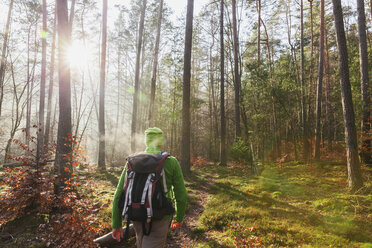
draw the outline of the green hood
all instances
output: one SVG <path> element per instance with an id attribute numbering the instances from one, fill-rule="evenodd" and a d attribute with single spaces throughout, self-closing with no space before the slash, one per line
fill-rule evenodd
<path id="1" fill-rule="evenodd" d="M 148 128 L 145 132 L 145 140 L 146 148 L 145 152 L 155 154 L 161 152 L 162 150 L 159 146 L 165 145 L 164 144 L 164 140 L 163 131 L 159 128 L 154 127 L 152 128 Z"/>

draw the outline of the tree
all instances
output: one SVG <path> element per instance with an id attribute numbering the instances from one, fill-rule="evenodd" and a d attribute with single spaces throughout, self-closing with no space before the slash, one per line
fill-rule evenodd
<path id="1" fill-rule="evenodd" d="M 58 31 L 58 57 L 59 95 L 59 117 L 58 126 L 57 143 L 55 165 L 61 178 L 60 180 L 56 182 L 55 188 L 58 194 L 60 187 L 65 187 L 65 181 L 71 177 L 71 171 L 72 167 L 70 161 L 72 149 L 71 105 L 70 67 L 69 62 L 66 56 L 68 48 L 71 38 L 69 30 L 67 0 L 57 0 L 57 9 Z"/>
<path id="2" fill-rule="evenodd" d="M 193 14 L 194 0 L 188 0 L 187 6 L 186 23 L 185 35 L 184 58 L 183 81 L 183 90 L 182 113 L 182 127 L 181 150 L 181 167 L 184 174 L 188 175 L 190 171 L 190 131 L 191 127 L 190 108 L 190 96 L 191 64 L 192 41 L 193 21 Z"/>
<path id="3" fill-rule="evenodd" d="M 105 160 L 105 107 L 104 109 L 105 101 L 105 88 L 106 66 L 106 55 L 107 33 L 107 0 L 103 1 L 102 25 L 102 43 L 101 54 L 100 77 L 100 91 L 99 114 L 99 147 L 98 164 L 98 168 L 102 170 L 106 169 Z"/>
<path id="4" fill-rule="evenodd" d="M 220 3 L 220 82 L 220 100 L 221 122 L 221 138 L 220 153 L 221 159 L 220 157 L 220 162 L 222 166 L 226 166 L 227 162 L 226 151 L 226 130 L 225 109 L 225 103 L 224 96 L 225 98 L 224 87 L 224 59 L 225 61 L 224 54 L 224 0 L 221 0 Z"/>
<path id="5" fill-rule="evenodd" d="M 44 119 L 45 97 L 45 93 L 46 71 L 46 54 L 47 44 L 46 40 L 47 26 L 47 7 L 46 0 L 43 0 L 43 25 L 41 33 L 42 33 L 42 51 L 41 72 L 40 91 L 39 114 L 39 121 L 37 139 L 37 163 L 38 165 L 40 161 L 43 157 L 44 137 Z"/>
<path id="6" fill-rule="evenodd" d="M 57 14 L 56 1 L 55 3 L 54 19 L 53 24 L 53 36 L 52 40 L 50 69 L 49 80 L 48 98 L 47 105 L 47 113 L 45 126 L 44 143 L 44 144 L 48 144 L 50 135 L 50 129 L 52 101 L 53 92 L 54 84 L 54 76 L 55 56 L 55 51 L 56 31 L 56 25 L 57 21 L 56 14 Z"/>
<path id="7" fill-rule="evenodd" d="M 315 159 L 320 159 L 320 135 L 321 129 L 320 125 L 321 113 L 321 108 L 322 100 L 321 102 L 322 94 L 323 73 L 324 57 L 324 50 L 325 22 L 324 17 L 325 13 L 324 8 L 324 0 L 321 0 L 320 27 L 320 41 L 319 52 L 318 73 L 317 91 L 316 100 L 316 124 L 315 135 L 316 133 L 315 140 L 315 148 L 314 155 Z"/>
<path id="8" fill-rule="evenodd" d="M 357 0 L 358 25 L 359 41 L 360 70 L 361 76 L 361 84 L 362 106 L 362 140 L 361 157 L 364 163 L 368 164 L 372 163 L 371 141 L 368 136 L 371 126 L 370 121 L 370 99 L 368 85 L 369 85 L 368 66 L 368 53 L 367 46 L 366 23 L 364 1 L 362 0 Z"/>
<path id="9" fill-rule="evenodd" d="M 361 188 L 363 184 L 358 154 L 357 134 L 356 131 L 354 113 L 351 89 L 349 75 L 348 57 L 346 39 L 344 28 L 342 8 L 340 0 L 333 0 L 333 12 L 335 24 L 338 52 L 339 67 L 341 91 L 343 113 L 345 130 L 345 135 L 347 159 L 348 177 L 348 185 L 353 191 Z"/>
<path id="10" fill-rule="evenodd" d="M 139 87 L 140 81 L 139 83 L 140 63 L 141 53 L 143 38 L 144 23 L 145 15 L 146 10 L 147 0 L 143 0 L 141 10 L 139 29 L 137 44 L 136 59 L 135 72 L 135 76 L 133 104 L 132 114 L 131 135 L 131 149 L 132 153 L 135 152 L 136 148 L 136 137 L 137 117 L 138 101 L 139 91 Z"/>
<path id="11" fill-rule="evenodd" d="M 163 4 L 164 0 L 160 0 L 159 6 L 159 10 L 157 28 L 157 32 L 155 44 L 155 48 L 154 59 L 152 76 L 151 83 L 150 105 L 148 120 L 149 124 L 149 128 L 153 126 L 153 121 L 154 103 L 155 99 L 156 81 L 157 74 L 158 60 L 159 48 L 162 19 L 163 9 Z"/>
<path id="12" fill-rule="evenodd" d="M 308 134 L 307 129 L 307 122 L 305 106 L 306 106 L 305 99 L 305 85 L 304 64 L 304 33 L 303 12 L 303 0 L 301 0 L 300 7 L 300 19 L 301 25 L 300 23 L 301 35 L 300 41 L 301 59 L 301 111 L 302 128 L 303 144 L 303 156 L 306 161 L 308 159 L 309 147 L 309 143 L 307 135 Z"/>
<path id="13" fill-rule="evenodd" d="M 232 8 L 233 30 L 233 42 L 234 64 L 234 81 L 235 103 L 235 120 L 236 138 L 238 138 L 241 136 L 240 119 L 240 87 L 241 83 L 240 80 L 239 59 L 239 45 L 237 28 L 236 11 L 236 0 L 232 0 Z"/>
<path id="14" fill-rule="evenodd" d="M 257 57 L 258 67 L 260 64 L 260 41 L 261 43 L 260 35 L 261 19 L 261 0 L 256 0 L 258 16 L 257 27 Z"/>
<path id="15" fill-rule="evenodd" d="M 13 6 L 13 0 L 10 0 L 7 19 L 5 30 L 4 38 L 2 48 L 2 54 L 0 64 L 0 117 L 2 113 L 2 105 L 4 94 L 4 83 L 6 64 L 6 58 L 8 42 L 8 39 L 10 31 L 10 24 Z"/>

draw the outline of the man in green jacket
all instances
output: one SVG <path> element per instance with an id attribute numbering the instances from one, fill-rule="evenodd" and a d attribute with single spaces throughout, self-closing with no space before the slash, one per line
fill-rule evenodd
<path id="1" fill-rule="evenodd" d="M 179 228 L 183 220 L 185 214 L 187 199 L 187 194 L 181 169 L 179 163 L 175 157 L 170 156 L 165 160 L 164 167 L 166 182 L 168 189 L 167 198 L 170 200 L 174 200 L 176 212 L 175 219 L 172 225 L 172 228 Z M 133 225 L 136 233 L 137 247 L 140 248 L 159 248 L 165 245 L 167 234 L 172 216 L 167 216 L 162 220 L 153 221 L 152 226 L 152 230 L 148 236 L 142 234 L 142 223 L 133 221 Z M 120 178 L 114 197 L 112 211 L 112 227 L 113 229 L 112 234 L 113 238 L 120 242 L 120 239 L 123 238 L 122 220 L 121 213 L 118 206 L 120 195 L 123 189 L 126 172 L 126 165 Z M 158 128 L 150 128 L 145 131 L 145 138 L 146 148 L 145 153 L 156 154 L 162 152 L 162 147 L 164 144 L 164 138 L 162 130 Z"/>

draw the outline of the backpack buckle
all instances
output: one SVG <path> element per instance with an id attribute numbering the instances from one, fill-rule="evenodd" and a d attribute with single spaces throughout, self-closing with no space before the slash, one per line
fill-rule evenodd
<path id="1" fill-rule="evenodd" d="M 134 172 L 132 171 L 130 171 L 128 175 L 128 179 L 132 179 L 134 176 Z"/>
<path id="2" fill-rule="evenodd" d="M 158 173 L 152 173 L 150 181 L 153 182 L 154 182 L 160 179 L 160 174 Z"/>

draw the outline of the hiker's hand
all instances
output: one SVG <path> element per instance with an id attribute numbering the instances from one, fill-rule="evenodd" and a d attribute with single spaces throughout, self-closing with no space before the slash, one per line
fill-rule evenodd
<path id="1" fill-rule="evenodd" d="M 181 227 L 181 223 L 177 222 L 173 222 L 175 223 L 172 223 L 171 227 L 172 229 L 176 229 Z"/>
<path id="2" fill-rule="evenodd" d="M 119 242 L 121 241 L 121 237 L 122 239 L 124 235 L 123 230 L 121 227 L 120 228 L 114 229 L 112 231 L 112 237 Z"/>

